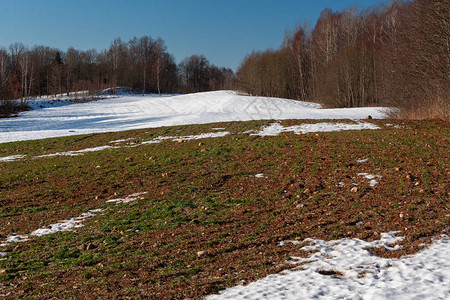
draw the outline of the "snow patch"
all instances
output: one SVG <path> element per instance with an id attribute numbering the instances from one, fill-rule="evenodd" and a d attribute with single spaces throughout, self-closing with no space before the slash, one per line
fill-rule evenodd
<path id="1" fill-rule="evenodd" d="M 226 132 L 205 133 L 200 134 L 198 135 L 178 136 L 160 136 L 155 138 L 151 140 L 142 142 L 141 144 L 150 144 L 159 143 L 165 140 L 170 140 L 178 142 L 193 140 L 209 138 L 214 138 L 223 137 L 230 134 L 230 132 L 224 131 Z"/>
<path id="2" fill-rule="evenodd" d="M 99 208 L 100 209 L 92 209 L 87 212 L 82 214 L 78 217 L 72 218 L 68 220 L 64 220 L 57 223 L 51 224 L 45 227 L 43 227 L 32 232 L 28 235 L 18 235 L 8 236 L 7 239 L 0 244 L 0 247 L 4 247 L 14 243 L 24 242 L 29 240 L 31 236 L 42 236 L 55 233 L 61 231 L 69 231 L 75 228 L 79 228 L 85 226 L 81 223 L 86 219 L 94 216 L 104 210 Z M 108 200 L 107 203 L 126 203 L 140 199 L 142 195 L 148 192 L 140 192 L 128 196 L 122 199 L 116 199 Z"/>
<path id="3" fill-rule="evenodd" d="M 148 192 L 139 192 L 141 193 L 136 193 L 128 196 L 124 198 L 120 198 L 108 200 L 107 203 L 127 203 L 138 200 L 138 199 L 142 199 L 142 197 L 140 197 Z"/>
<path id="4" fill-rule="evenodd" d="M 103 211 L 103 209 L 94 209 L 87 212 L 88 213 L 83 213 L 81 216 L 67 220 L 60 221 L 59 223 L 51 224 L 47 227 L 40 228 L 32 232 L 30 235 L 35 236 L 42 236 L 52 234 L 61 231 L 69 231 L 75 228 L 79 228 L 85 226 L 81 223 L 87 218 L 95 216 L 98 213 Z"/>
<path id="5" fill-rule="evenodd" d="M 256 174 L 255 177 L 258 178 L 265 178 L 266 176 L 264 174 L 260 173 L 261 174 Z"/>
<path id="6" fill-rule="evenodd" d="M 12 243 L 15 243 L 27 241 L 29 240 L 29 237 L 26 235 L 15 235 L 11 236 L 8 236 L 5 242 L 4 240 L 0 245 L 2 247 L 7 246 Z"/>
<path id="7" fill-rule="evenodd" d="M 381 179 L 383 177 L 379 175 L 375 175 L 366 173 L 359 173 L 356 175 L 361 176 L 362 176 L 370 180 L 369 183 L 370 186 L 373 187 L 377 184 L 378 184 L 378 182 L 375 178 Z"/>
<path id="8" fill-rule="evenodd" d="M 63 152 L 56 153 L 43 155 L 36 156 L 33 158 L 41 158 L 59 156 L 78 156 L 88 152 L 94 152 L 101 151 L 107 149 L 112 149 L 117 148 L 119 147 L 107 146 L 100 146 L 98 147 L 88 148 L 80 150 Z"/>
<path id="9" fill-rule="evenodd" d="M 210 138 L 214 138 L 223 137 L 230 134 L 230 132 L 224 131 L 223 132 L 209 133 L 204 133 L 197 135 L 193 135 L 177 137 L 173 138 L 173 141 L 185 141 L 201 139 Z"/>
<path id="10" fill-rule="evenodd" d="M 107 142 L 110 143 L 121 143 L 125 142 L 136 139 L 134 138 L 129 138 L 125 139 L 121 139 Z"/>
<path id="11" fill-rule="evenodd" d="M 261 131 L 257 133 L 251 135 L 266 136 L 276 136 L 283 132 L 293 132 L 296 134 L 302 134 L 314 132 L 327 132 L 349 130 L 381 129 L 378 126 L 371 123 L 364 122 L 360 122 L 356 124 L 340 123 L 325 123 L 307 124 L 297 125 L 286 127 L 283 126 L 279 123 L 273 123 L 268 126 L 264 127 Z"/>
<path id="12" fill-rule="evenodd" d="M 0 157 L 0 162 L 10 162 L 20 160 L 26 157 L 25 155 L 14 155 L 12 156 Z"/>
<path id="13" fill-rule="evenodd" d="M 366 159 L 361 159 L 357 160 L 357 163 L 367 163 L 368 161 L 367 157 Z"/>
<path id="14" fill-rule="evenodd" d="M 293 263 L 300 265 L 294 269 L 271 275 L 245 286 L 238 286 L 224 290 L 218 295 L 211 295 L 206 299 L 314 299 L 318 298 L 323 299 L 450 299 L 450 289 L 448 284 L 450 280 L 450 241 L 448 236 L 444 235 L 427 248 L 416 254 L 398 259 L 385 259 L 369 253 L 368 249 L 376 247 L 383 247 L 390 250 L 399 248 L 391 246 L 403 239 L 395 236 L 396 232 L 381 234 L 380 240 L 369 242 L 358 239 L 343 239 L 331 241 L 326 241 L 315 239 L 307 239 L 302 242 L 310 242 L 309 246 L 302 247 L 303 250 L 316 251 L 307 258 L 294 258 Z M 303 243 L 295 240 L 294 244 Z"/>

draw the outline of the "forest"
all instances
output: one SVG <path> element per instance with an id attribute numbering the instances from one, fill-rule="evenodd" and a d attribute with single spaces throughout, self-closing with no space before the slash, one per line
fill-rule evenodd
<path id="1" fill-rule="evenodd" d="M 323 10 L 316 25 L 312 28 L 306 24 L 300 24 L 294 32 L 286 34 L 284 41 L 280 48 L 275 50 L 255 51 L 245 57 L 236 74 L 238 87 L 249 94 L 307 100 L 321 103 L 327 107 L 393 106 L 392 116 L 404 118 L 441 118 L 448 119 L 450 115 L 450 5 L 448 0 L 416 0 L 414 1 L 394 1 L 361 11 L 357 6 L 350 7 L 340 12 L 334 12 L 328 9 Z"/>
<path id="2" fill-rule="evenodd" d="M 284 42 L 279 48 L 252 52 L 244 57 L 235 75 L 232 69 L 214 66 L 204 55 L 193 55 L 186 58 L 177 65 L 162 39 L 145 36 L 125 42 L 118 38 L 113 41 L 108 49 L 100 51 L 94 49 L 83 51 L 70 48 L 66 51 L 41 45 L 30 48 L 20 43 L 15 43 L 6 48 L 0 48 L 0 114 L 6 115 L 15 109 L 12 99 L 21 99 L 24 106 L 27 99 L 38 96 L 68 94 L 74 91 L 89 91 L 89 95 L 94 95 L 107 88 L 122 86 L 130 88 L 134 93 L 188 93 L 224 89 L 234 89 L 253 95 L 287 98 L 321 103 L 326 107 L 392 106 L 391 116 L 403 118 L 439 118 L 448 119 L 450 115 L 450 8 L 448 0 L 396 0 L 363 10 L 355 5 L 339 12 L 324 8 L 314 28 L 306 23 L 298 25 L 296 29 L 285 34 Z"/>
<path id="3" fill-rule="evenodd" d="M 177 65 L 173 56 L 168 51 L 164 41 L 160 38 L 154 39 L 148 35 L 125 42 L 118 38 L 113 41 L 108 49 L 100 52 L 94 49 L 85 51 L 77 50 L 72 47 L 65 51 L 40 45 L 29 48 L 21 43 L 15 43 L 6 48 L 0 48 L 0 106 L 5 112 L 21 109 L 13 106 L 18 102 L 8 100 L 21 99 L 24 106 L 28 98 L 48 95 L 62 95 L 77 91 L 88 91 L 87 95 L 95 95 L 108 88 L 123 87 L 131 88 L 134 93 L 188 93 L 233 88 L 234 72 L 228 68 L 220 68 L 210 63 L 204 55 L 193 55 L 186 58 Z"/>

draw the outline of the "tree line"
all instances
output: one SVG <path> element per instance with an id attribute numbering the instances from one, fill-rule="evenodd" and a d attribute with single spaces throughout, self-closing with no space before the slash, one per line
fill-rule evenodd
<path id="1" fill-rule="evenodd" d="M 327 9 L 323 10 L 314 28 L 302 23 L 293 33 L 286 34 L 284 42 L 279 49 L 269 49 L 265 51 L 255 51 L 245 57 L 236 74 L 238 88 L 250 94 L 295 99 L 318 101 L 329 107 L 388 106 L 397 108 L 392 111 L 394 116 L 414 118 L 449 118 L 450 114 L 450 6 L 447 0 L 426 0 L 404 1 L 397 0 L 363 10 L 355 6 L 336 12 Z"/>
<path id="2" fill-rule="evenodd" d="M 30 48 L 20 43 L 15 43 L 6 48 L 0 48 L 0 105 L 7 106 L 11 99 L 20 99 L 25 100 L 31 97 L 47 95 L 68 94 L 77 91 L 89 91 L 90 96 L 107 88 L 114 88 L 120 86 L 128 87 L 138 93 L 184 93 L 233 88 L 234 72 L 228 68 L 220 68 L 211 63 L 202 55 L 193 55 L 184 59 L 178 66 L 173 56 L 168 51 L 164 41 L 160 38 L 155 39 L 149 36 L 144 36 L 139 38 L 134 38 L 126 42 L 118 38 L 113 41 L 108 49 L 100 51 L 94 49 L 84 51 L 70 48 L 65 51 L 55 48 L 40 45 Z"/>

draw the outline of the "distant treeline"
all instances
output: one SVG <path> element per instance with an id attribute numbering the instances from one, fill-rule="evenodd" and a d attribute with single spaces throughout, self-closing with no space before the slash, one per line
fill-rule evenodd
<path id="1" fill-rule="evenodd" d="M 231 69 L 218 67 L 212 64 L 202 55 L 193 55 L 184 59 L 178 66 L 161 38 L 155 39 L 148 36 L 144 36 L 140 38 L 134 38 L 126 43 L 119 38 L 113 41 L 109 49 L 100 52 L 94 49 L 85 51 L 70 48 L 66 51 L 45 46 L 36 46 L 29 48 L 20 43 L 15 43 L 6 48 L 0 48 L 0 100 L 4 101 L 10 99 L 25 99 L 36 96 L 61 94 L 84 90 L 95 93 L 107 88 L 122 86 L 130 87 L 134 92 L 145 93 L 172 93 L 179 92 L 184 93 L 233 88 L 234 73 Z"/>
<path id="2" fill-rule="evenodd" d="M 400 117 L 419 118 L 449 118 L 450 104 L 450 5 L 448 0 L 417 0 L 413 1 L 395 1 L 362 11 L 354 6 L 337 13 L 325 8 L 313 29 L 301 24 L 294 33 L 287 34 L 280 49 L 257 52 L 253 52 L 244 59 L 236 74 L 238 87 L 245 92 L 256 95 L 318 101 L 329 107 L 347 107 L 387 105 L 399 108 L 396 115 Z"/>

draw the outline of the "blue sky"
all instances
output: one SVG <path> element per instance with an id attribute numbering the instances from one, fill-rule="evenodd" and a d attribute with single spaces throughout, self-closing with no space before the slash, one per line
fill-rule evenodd
<path id="1" fill-rule="evenodd" d="M 254 50 L 263 50 L 270 47 L 278 48 L 283 40 L 285 31 L 294 28 L 298 23 L 309 22 L 313 27 L 323 8 L 330 8 L 335 11 L 356 4 L 363 8 L 385 1 L 375 0 L 249 0 L 183 0 L 146 0 L 0 0 L 0 47 L 6 47 L 15 42 L 20 42 L 30 47 L 37 44 L 58 48 L 64 50 L 71 46 L 77 49 L 84 50 L 94 48 L 98 50 L 106 49 L 116 37 L 121 37 L 125 42 L 135 36 L 139 37 L 145 35 L 162 38 L 166 43 L 169 52 L 175 56 L 177 62 L 193 54 L 204 54 L 210 62 L 220 66 L 230 67 L 235 70 L 246 54 Z"/>

